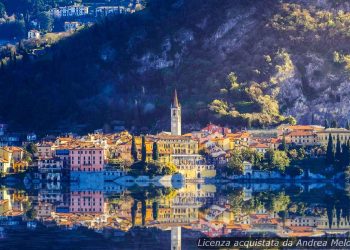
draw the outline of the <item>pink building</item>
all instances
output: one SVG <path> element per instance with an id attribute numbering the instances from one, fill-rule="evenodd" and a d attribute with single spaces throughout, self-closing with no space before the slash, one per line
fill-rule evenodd
<path id="1" fill-rule="evenodd" d="M 102 148 L 98 147 L 77 147 L 69 150 L 70 168 L 71 171 L 94 172 L 99 171 L 103 171 L 104 165 L 104 151 Z"/>
<path id="2" fill-rule="evenodd" d="M 70 212 L 75 213 L 103 213 L 104 211 L 104 196 L 102 191 L 73 191 L 72 193 L 71 191 L 70 204 Z"/>

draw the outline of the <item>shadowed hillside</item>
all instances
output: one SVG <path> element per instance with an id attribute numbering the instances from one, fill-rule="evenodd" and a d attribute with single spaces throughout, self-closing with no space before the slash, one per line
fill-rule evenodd
<path id="1" fill-rule="evenodd" d="M 88 129 L 107 126 L 114 120 L 125 120 L 128 126 L 148 127 L 157 130 L 168 129 L 168 114 L 172 90 L 177 88 L 184 111 L 184 123 L 205 123 L 210 121 L 239 126 L 264 126 L 292 121 L 291 114 L 299 121 L 321 123 L 326 118 L 338 118 L 342 124 L 350 114 L 349 99 L 349 85 L 350 51 L 348 45 L 350 41 L 350 17 L 348 4 L 341 1 L 325 1 L 317 5 L 318 1 L 269 1 L 223 0 L 219 1 L 205 0 L 152 0 L 146 9 L 135 14 L 111 18 L 55 45 L 49 53 L 34 60 L 26 56 L 1 69 L 0 80 L 0 116 L 17 127 L 40 130 L 45 129 L 67 128 L 81 124 Z"/>

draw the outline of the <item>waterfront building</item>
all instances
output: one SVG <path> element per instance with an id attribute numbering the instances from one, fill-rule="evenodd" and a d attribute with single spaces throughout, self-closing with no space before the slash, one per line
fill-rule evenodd
<path id="1" fill-rule="evenodd" d="M 91 145 L 80 145 L 74 147 L 69 150 L 70 168 L 71 171 L 95 172 L 99 172 L 103 171 L 104 167 L 105 160 L 105 156 L 103 148 L 97 146 Z"/>
<path id="2" fill-rule="evenodd" d="M 343 144 L 347 143 L 350 138 L 350 130 L 348 130 L 344 128 L 330 128 L 320 131 L 317 132 L 317 137 L 319 144 L 326 146 L 327 146 L 330 134 L 332 137 L 334 146 L 335 146 L 337 142 L 337 138 L 339 137 L 340 143 Z"/>

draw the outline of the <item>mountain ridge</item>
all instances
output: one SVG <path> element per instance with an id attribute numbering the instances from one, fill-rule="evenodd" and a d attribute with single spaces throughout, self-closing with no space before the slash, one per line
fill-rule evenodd
<path id="1" fill-rule="evenodd" d="M 299 122 L 323 124 L 324 119 L 337 119 L 343 124 L 350 114 L 350 110 L 345 105 L 350 95 L 346 89 L 349 83 L 345 67 L 348 50 L 346 43 L 350 40 L 340 27 L 333 39 L 339 42 L 332 45 L 330 40 L 324 41 L 316 36 L 331 37 L 322 27 L 309 31 L 305 26 L 312 18 L 322 24 L 317 11 L 336 13 L 341 9 L 347 10 L 348 4 L 334 1 L 323 1 L 323 6 L 317 1 L 221 1 L 219 5 L 212 1 L 178 1 L 174 0 L 160 1 L 154 0 L 144 11 L 128 16 L 120 16 L 109 19 L 55 45 L 48 54 L 33 61 L 24 61 L 8 67 L 0 77 L 0 85 L 3 90 L 0 94 L 0 116 L 19 127 L 24 126 L 30 129 L 69 128 L 83 123 L 90 129 L 108 125 L 114 120 L 125 120 L 127 126 L 149 127 L 157 130 L 168 129 L 168 113 L 172 91 L 176 88 L 183 106 L 184 124 L 203 124 L 210 121 L 237 126 L 266 126 L 291 121 L 290 115 L 296 117 Z M 333 56 L 337 50 L 343 59 L 335 63 Z M 233 82 L 227 77 L 232 71 L 237 77 Z M 236 83 L 240 87 L 231 89 Z"/>

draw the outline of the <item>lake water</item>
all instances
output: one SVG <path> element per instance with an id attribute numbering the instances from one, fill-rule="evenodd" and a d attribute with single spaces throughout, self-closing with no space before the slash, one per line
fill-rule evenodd
<path id="1" fill-rule="evenodd" d="M 106 182 L 102 185 L 90 185 L 88 189 L 78 183 L 70 184 L 58 183 L 46 184 L 30 183 L 26 185 L 19 183 L 2 186 L 0 194 L 0 249 L 171 249 L 171 246 L 181 245 L 181 249 L 197 249 L 196 245 L 198 237 L 239 236 L 255 235 L 292 237 L 297 236 L 317 236 L 333 234 L 342 235 L 349 234 L 350 196 L 349 186 L 336 183 L 310 183 L 306 184 L 278 183 L 269 184 L 263 183 L 236 183 L 232 184 L 186 183 L 172 187 L 155 187 L 151 185 L 138 186 L 120 185 L 113 182 Z"/>

